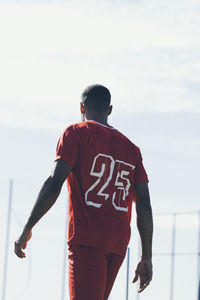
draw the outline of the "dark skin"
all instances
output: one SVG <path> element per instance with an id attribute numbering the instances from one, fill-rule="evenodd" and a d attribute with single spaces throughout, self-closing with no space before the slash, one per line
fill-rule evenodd
<path id="1" fill-rule="evenodd" d="M 29 218 L 20 237 L 15 242 L 15 252 L 18 257 L 22 258 L 26 257 L 24 250 L 32 235 L 32 229 L 42 217 L 46 214 L 56 201 L 60 193 L 63 184 L 73 168 L 66 162 L 62 160 L 57 160 L 55 163 L 54 168 L 52 173 L 43 184 Z M 142 292 L 149 284 L 152 279 L 152 263 L 151 259 L 152 255 L 152 243 L 153 223 L 149 192 L 147 182 L 141 183 L 135 184 L 134 189 L 137 198 L 136 202 L 137 224 L 141 239 L 142 251 L 142 257 L 137 266 L 133 283 L 139 279 L 140 283 L 138 292 Z M 107 125 L 108 115 L 110 115 L 112 111 L 112 106 L 110 106 L 106 112 L 100 114 L 90 110 L 81 103 L 80 108 L 83 120 L 93 120 L 103 124 Z"/>
<path id="2" fill-rule="evenodd" d="M 135 278 L 134 276 L 133 283 L 135 283 L 139 279 L 140 283 L 138 293 L 142 292 L 149 284 L 152 279 L 152 273 L 153 275 L 152 268 L 152 246 L 153 224 L 152 211 L 150 202 L 150 198 L 148 186 L 147 182 L 135 184 L 134 188 L 136 193 L 136 202 L 137 224 L 138 230 L 140 234 L 142 250 L 142 256 L 140 261 L 137 266 L 135 273 Z"/>
<path id="3" fill-rule="evenodd" d="M 32 233 L 32 229 L 36 224 L 48 211 L 52 207 L 56 201 L 60 193 L 62 186 L 72 169 L 72 167 L 68 163 L 63 160 L 59 160 L 55 162 L 54 169 L 52 173 L 43 184 L 29 218 L 19 239 L 15 243 L 15 252 L 18 257 L 22 258 L 26 257 L 24 252 L 25 251 L 21 250 L 26 248 L 27 241 L 31 238 Z"/>

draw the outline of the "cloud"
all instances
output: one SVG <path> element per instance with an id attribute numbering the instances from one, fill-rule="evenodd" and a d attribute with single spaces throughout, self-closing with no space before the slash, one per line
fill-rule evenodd
<path id="1" fill-rule="evenodd" d="M 123 2 L 104 1 L 100 3 L 96 1 L 74 1 L 53 3 L 41 1 L 37 3 L 4 4 L 0 4 L 0 36 L 1 40 L 0 59 L 0 80 L 1 84 L 0 95 L 1 122 L 9 121 L 15 114 L 20 112 L 21 118 L 15 117 L 17 122 L 25 121 L 27 112 L 34 124 L 41 124 L 39 115 L 43 113 L 43 124 L 50 122 L 48 116 L 53 113 L 61 118 L 73 119 L 77 114 L 77 108 L 81 92 L 88 84 L 97 82 L 107 85 L 111 90 L 113 101 L 121 112 L 127 113 L 132 109 L 134 101 L 134 112 L 200 112 L 197 88 L 199 80 L 200 57 L 199 52 L 200 44 L 198 26 L 200 22 L 198 17 L 199 5 L 194 1 L 189 3 L 183 0 L 181 6 L 177 3 L 171 4 L 166 1 L 156 1 L 151 2 L 145 1 L 127 1 Z M 5 113 L 5 107 L 8 103 L 7 109 Z"/>

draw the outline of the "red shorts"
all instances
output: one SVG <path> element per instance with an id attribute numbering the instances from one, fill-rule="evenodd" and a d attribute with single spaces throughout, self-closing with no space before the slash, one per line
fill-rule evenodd
<path id="1" fill-rule="evenodd" d="M 68 253 L 69 275 L 69 288 L 70 300 L 107 300 L 112 288 L 116 277 L 120 267 L 125 257 L 123 256 L 108 252 L 104 250 L 88 246 L 78 245 L 74 245 L 69 247 Z"/>

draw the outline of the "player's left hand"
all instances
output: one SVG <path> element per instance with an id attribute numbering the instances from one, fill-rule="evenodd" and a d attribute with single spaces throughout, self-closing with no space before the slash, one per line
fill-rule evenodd
<path id="1" fill-rule="evenodd" d="M 27 242 L 31 239 L 32 235 L 32 231 L 30 230 L 28 230 L 24 229 L 23 233 L 21 235 L 18 240 L 15 241 L 15 248 L 14 250 L 16 255 L 21 258 L 25 258 L 26 256 L 25 252 L 21 250 L 24 249 L 25 249 L 27 245 Z"/>
<path id="2" fill-rule="evenodd" d="M 138 293 L 141 293 L 149 284 L 152 279 L 152 273 L 153 275 L 152 268 L 152 264 L 151 259 L 141 259 L 141 260 L 138 264 L 135 272 L 135 276 L 132 282 L 135 283 L 138 279 L 139 277 L 140 283 Z"/>

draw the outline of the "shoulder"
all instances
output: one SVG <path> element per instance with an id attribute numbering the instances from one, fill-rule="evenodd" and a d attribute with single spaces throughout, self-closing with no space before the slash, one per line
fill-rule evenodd
<path id="1" fill-rule="evenodd" d="M 140 148 L 135 144 L 126 136 L 124 134 L 117 130 L 115 130 L 116 134 L 125 142 L 126 142 L 129 147 L 131 147 L 134 152 L 140 153 Z"/>
<path id="2" fill-rule="evenodd" d="M 88 124 L 84 124 L 87 122 L 77 122 L 79 123 L 74 123 L 67 126 L 65 128 L 63 132 L 66 134 L 74 133 L 74 134 L 78 133 L 77 134 L 79 133 L 81 129 L 88 127 L 86 125 Z"/>

